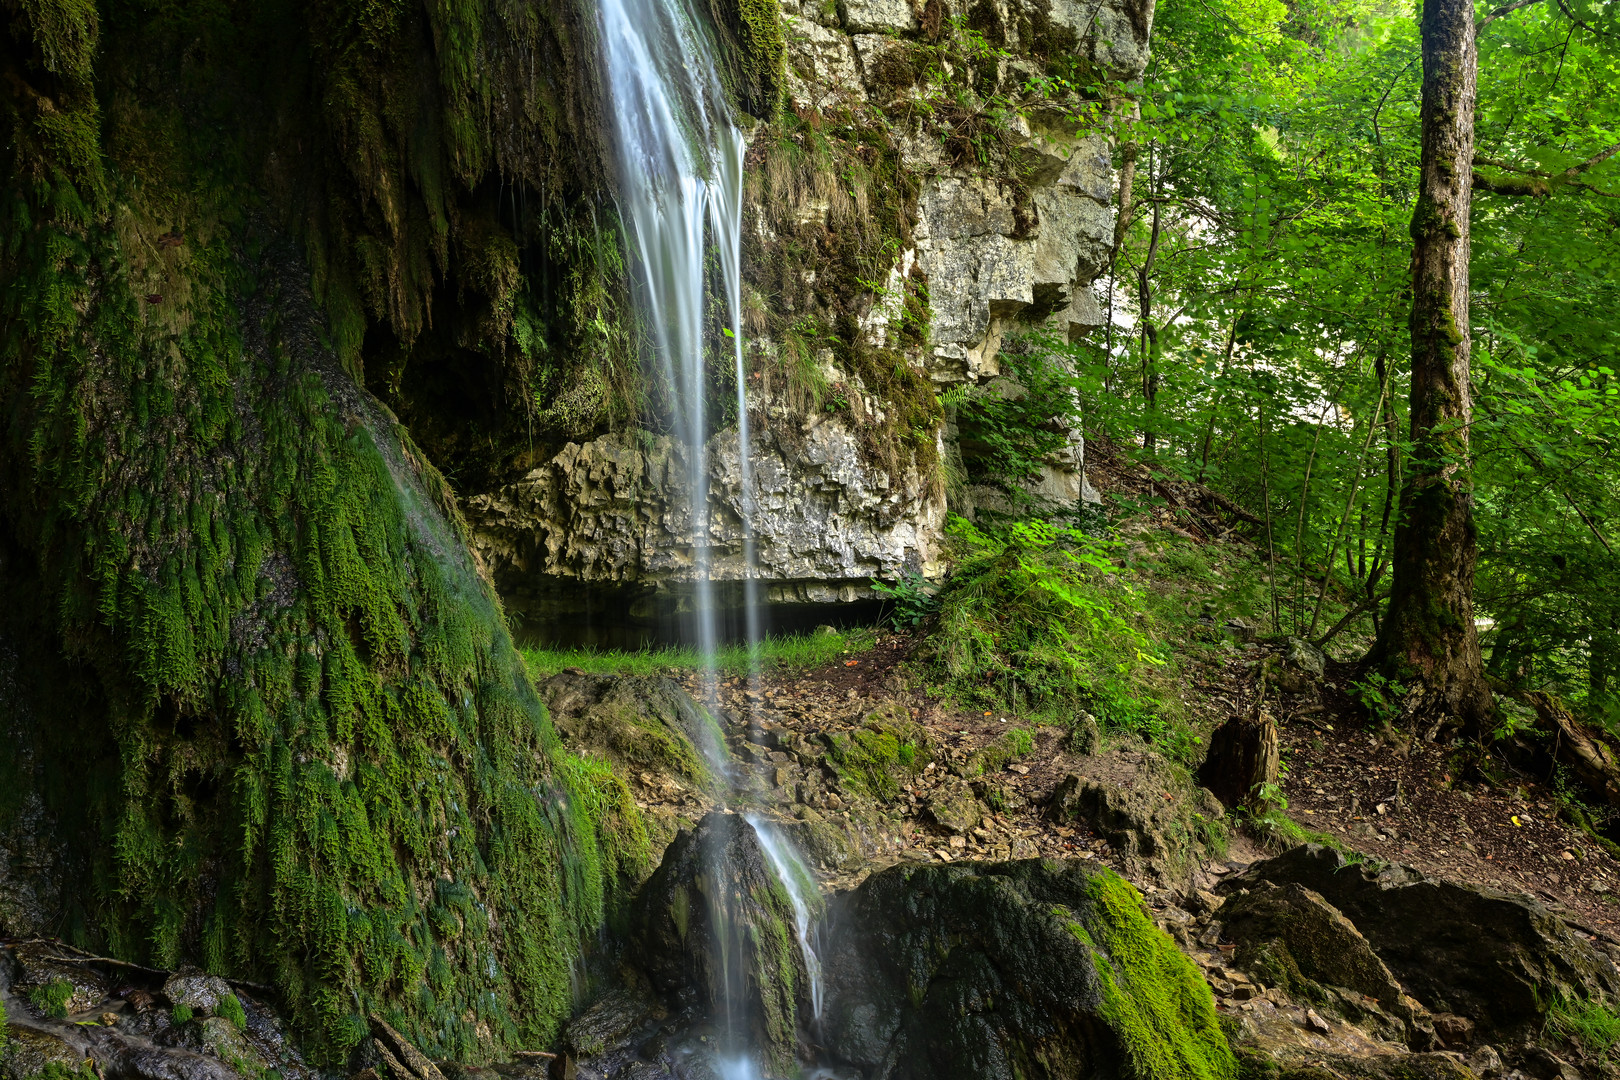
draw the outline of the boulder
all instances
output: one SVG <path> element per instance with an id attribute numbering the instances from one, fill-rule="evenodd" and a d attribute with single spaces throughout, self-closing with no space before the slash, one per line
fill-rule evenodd
<path id="1" fill-rule="evenodd" d="M 1324 652 L 1310 643 L 1298 637 L 1289 637 L 1286 642 L 1284 656 L 1288 665 L 1296 670 L 1317 680 L 1324 678 L 1326 667 L 1326 656 Z"/>
<path id="2" fill-rule="evenodd" d="M 1394 864 L 1351 861 L 1341 852 L 1312 843 L 1252 866 L 1243 874 L 1223 882 L 1218 891 L 1231 895 L 1245 888 L 1256 892 L 1263 884 L 1298 885 L 1318 894 L 1349 920 L 1396 979 L 1430 1010 L 1454 1014 L 1471 1021 L 1485 1037 L 1523 1034 L 1543 1023 L 1545 1002 L 1554 998 L 1612 1000 L 1620 990 L 1620 976 L 1611 960 L 1531 897 L 1429 877 L 1414 869 Z"/>
<path id="3" fill-rule="evenodd" d="M 632 910 L 636 961 L 654 987 L 676 1007 L 702 1020 L 719 1021 L 728 1016 L 734 1029 L 722 1034 L 722 1050 L 759 1049 L 767 1069 L 791 1070 L 796 1058 L 800 1017 L 809 1015 L 809 978 L 798 944 L 791 901 L 763 851 L 754 828 L 740 815 L 713 811 L 692 830 L 682 830 L 667 848 L 663 861 L 638 894 Z"/>
<path id="4" fill-rule="evenodd" d="M 1048 812 L 1055 820 L 1080 822 L 1120 852 L 1129 875 L 1147 875 L 1164 884 L 1181 878 L 1202 846 L 1210 827 L 1225 815 L 1224 806 L 1206 790 L 1190 783 L 1184 773 L 1155 753 L 1115 750 L 1097 760 L 1101 769 L 1111 770 L 1106 779 L 1070 773 L 1055 787 L 1047 802 Z"/>
<path id="5" fill-rule="evenodd" d="M 173 1006 L 189 1008 L 194 1014 L 211 1015 L 215 1013 L 220 1000 L 232 993 L 230 986 L 224 979 L 194 970 L 183 971 L 169 977 L 164 983 L 163 992 Z"/>
<path id="6" fill-rule="evenodd" d="M 569 670 L 548 679 L 538 686 L 557 729 L 573 750 L 590 752 L 619 766 L 630 776 L 646 773 L 675 778 L 697 791 L 714 791 L 717 782 L 711 762 L 726 759 L 727 752 L 723 734 L 710 714 L 672 679 L 654 676 L 616 676 Z"/>
<path id="7" fill-rule="evenodd" d="M 861 1070 L 868 1080 L 920 1080 L 949 1076 L 996 1080 L 1125 1075 L 1206 1080 L 1232 1076 L 1236 1065 L 1219 1026 L 1208 986 L 1167 935 L 1155 927 L 1135 889 L 1108 870 L 1080 861 L 1032 860 L 999 864 L 901 865 L 872 875 L 858 888 L 834 900 L 829 913 L 826 964 L 829 988 L 819 1042 L 848 1066 Z"/>
<path id="8" fill-rule="evenodd" d="M 1238 945 L 1235 964 L 1267 985 L 1277 986 L 1292 998 L 1312 1002 L 1379 1035 L 1428 1050 L 1435 1042 L 1434 1025 L 1424 1009 L 1408 994 L 1353 924 L 1317 893 L 1296 883 L 1281 885 L 1263 881 L 1255 888 L 1239 894 L 1220 909 L 1224 937 Z"/>

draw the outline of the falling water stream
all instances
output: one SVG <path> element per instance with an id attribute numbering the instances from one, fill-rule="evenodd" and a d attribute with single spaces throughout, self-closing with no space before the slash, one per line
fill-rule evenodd
<path id="1" fill-rule="evenodd" d="M 687 0 L 599 0 L 599 29 L 618 159 L 620 208 L 630 227 L 631 246 L 643 276 L 642 303 L 686 459 L 693 565 L 690 629 L 704 659 L 704 704 L 717 713 L 719 621 L 712 578 L 715 532 L 711 525 L 705 396 L 705 256 L 712 243 L 723 276 L 737 397 L 738 468 L 741 496 L 744 619 L 751 655 L 762 637 L 753 536 L 754 495 L 743 365 L 740 256 L 744 138 L 733 119 L 721 85 L 712 37 Z M 813 1009 L 819 1016 L 821 995 L 820 965 L 812 945 L 812 899 L 816 881 L 791 843 L 762 816 L 748 815 L 761 848 L 790 899 L 810 985 Z M 731 964 L 722 956 L 719 969 L 728 973 L 718 1020 L 724 1029 L 717 1063 L 728 1080 L 752 1080 L 759 1075 L 754 1047 L 748 1047 L 740 988 L 732 987 Z M 724 745 L 703 748 L 717 774 L 734 779 Z"/>

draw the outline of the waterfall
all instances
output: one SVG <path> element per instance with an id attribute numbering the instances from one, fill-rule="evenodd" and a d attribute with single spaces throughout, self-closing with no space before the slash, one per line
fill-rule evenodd
<path id="1" fill-rule="evenodd" d="M 719 642 L 711 569 L 704 348 L 704 293 L 706 240 L 712 235 L 725 280 L 739 407 L 739 458 L 742 463 L 746 522 L 751 502 L 740 314 L 740 260 L 743 136 L 729 116 L 711 38 L 686 0 L 602 0 L 599 9 L 604 60 L 618 155 L 621 209 L 629 220 L 632 245 L 644 277 L 644 302 L 659 365 L 673 404 L 675 427 L 686 452 L 693 549 L 693 635 L 702 655 L 712 658 Z"/>
<path id="2" fill-rule="evenodd" d="M 795 915 L 796 933 L 808 974 L 813 1016 L 819 1020 L 822 1008 L 822 971 L 819 956 L 812 941 L 813 917 L 809 897 L 817 888 L 814 876 L 796 847 L 778 831 L 772 822 L 756 814 L 750 814 L 745 818 L 753 828 L 763 851 L 787 893 Z"/>
<path id="3" fill-rule="evenodd" d="M 618 160 L 620 209 L 629 226 L 631 249 L 642 271 L 644 312 L 686 457 L 693 549 L 692 634 L 704 660 L 704 703 L 717 714 L 719 623 L 713 586 L 705 397 L 707 382 L 704 359 L 705 256 L 712 242 L 723 278 L 736 395 L 742 528 L 744 618 L 750 656 L 756 656 L 762 630 L 754 567 L 754 498 L 741 320 L 741 238 L 744 138 L 732 119 L 719 77 L 713 41 L 688 0 L 599 0 L 599 29 Z M 814 877 L 790 842 L 762 817 L 746 818 L 791 902 L 815 1015 L 821 1008 L 821 969 L 812 944 Z M 723 1033 L 716 1063 L 726 1080 L 753 1080 L 759 1076 L 729 957 L 720 956 Z M 703 748 L 718 776 L 736 781 L 724 744 Z M 758 666 L 750 663 L 750 684 L 757 690 Z"/>

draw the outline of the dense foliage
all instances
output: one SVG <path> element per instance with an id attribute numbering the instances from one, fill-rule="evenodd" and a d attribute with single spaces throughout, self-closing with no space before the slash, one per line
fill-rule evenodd
<path id="1" fill-rule="evenodd" d="M 1293 5 L 1238 0 L 1214 5 L 1161 4 L 1155 26 L 1154 57 L 1141 87 L 1125 87 L 1141 116 L 1121 137 L 1135 174 L 1107 297 L 1112 323 L 1083 343 L 1040 342 L 1047 365 L 1073 388 L 1087 429 L 1136 448 L 1157 470 L 1213 488 L 1246 509 L 1278 583 L 1268 620 L 1277 631 L 1321 639 L 1334 629 L 1332 595 L 1361 598 L 1360 630 L 1375 629 L 1388 593 L 1391 540 L 1414 450 L 1405 412 L 1410 366 L 1409 222 L 1416 188 L 1421 67 L 1413 7 L 1342 0 Z M 1620 121 L 1612 6 L 1536 3 L 1489 21 L 1481 34 L 1473 240 L 1474 412 L 1472 468 L 1481 551 L 1476 600 L 1491 674 L 1509 684 L 1552 685 L 1596 715 L 1619 722 L 1616 519 L 1620 519 L 1620 322 L 1616 322 L 1620 158 L 1614 157 Z M 1047 448 L 1017 423 L 1019 404 L 997 401 L 977 412 L 1037 459 Z M 978 435 L 1009 475 L 1028 468 L 1015 451 Z"/>

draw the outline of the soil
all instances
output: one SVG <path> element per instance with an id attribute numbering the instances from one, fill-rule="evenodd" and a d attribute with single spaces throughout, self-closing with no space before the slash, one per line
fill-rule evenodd
<path id="1" fill-rule="evenodd" d="M 1348 664 L 1330 664 L 1325 681 L 1295 694 L 1273 694 L 1268 705 L 1278 720 L 1285 769 L 1282 785 L 1289 816 L 1306 829 L 1326 834 L 1350 848 L 1453 880 L 1531 894 L 1592 934 L 1620 944 L 1620 861 L 1559 817 L 1557 792 L 1543 779 L 1527 777 L 1510 789 L 1468 780 L 1460 748 L 1391 739 L 1372 734 L 1346 691 L 1354 670 Z M 764 674 L 752 689 L 741 678 L 721 682 L 719 699 L 730 729 L 742 731 L 748 722 L 810 734 L 852 729 L 873 710 L 889 702 L 900 702 L 949 758 L 962 759 L 1001 738 L 1020 717 L 963 710 L 908 678 L 906 664 L 917 641 L 908 634 L 886 632 L 871 649 L 816 669 Z M 950 832 L 934 823 L 922 807 L 948 773 L 941 767 L 916 778 L 896 805 L 903 844 L 873 860 L 873 869 L 903 858 L 1005 857 L 999 847 L 1016 857 L 1095 857 L 1120 869 L 1117 853 L 1084 828 L 1054 823 L 1044 811 L 1050 793 L 1070 772 L 1129 787 L 1136 755 L 1126 746 L 1088 758 L 1069 751 L 1065 731 L 1037 728 L 1034 751 L 989 780 L 1012 796 L 1009 809 L 986 819 L 987 836 L 970 833 L 952 848 Z M 1207 727 L 1252 705 L 1260 663 L 1281 647 L 1252 644 L 1236 646 L 1223 662 L 1196 666 L 1185 684 L 1188 706 Z M 1263 852 L 1240 843 L 1230 861 L 1239 866 Z M 694 695 L 701 689 L 695 675 L 682 678 Z"/>

